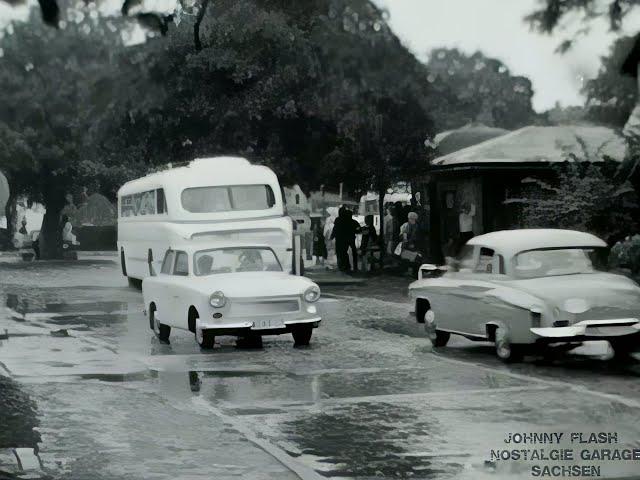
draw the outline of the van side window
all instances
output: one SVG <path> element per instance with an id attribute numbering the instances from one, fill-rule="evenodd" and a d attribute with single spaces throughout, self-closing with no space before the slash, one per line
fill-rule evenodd
<path id="1" fill-rule="evenodd" d="M 172 250 L 168 250 L 165 255 L 161 269 L 161 273 L 166 274 L 171 274 L 171 269 L 173 265 L 175 254 Z"/>
<path id="2" fill-rule="evenodd" d="M 159 214 L 167 213 L 166 196 L 165 198 L 164 189 L 160 188 L 156 190 L 156 212 Z"/>
<path id="3" fill-rule="evenodd" d="M 485 247 L 481 247 L 479 258 L 475 268 L 474 267 L 474 272 L 479 273 L 499 273 L 498 271 L 494 271 L 494 250 Z"/>
<path id="4" fill-rule="evenodd" d="M 187 276 L 188 274 L 188 255 L 184 252 L 176 252 L 176 258 L 175 265 L 173 273 L 174 275 Z"/>
<path id="5" fill-rule="evenodd" d="M 162 205 L 163 211 L 166 211 L 166 202 L 163 189 L 156 189 L 123 196 L 120 199 L 120 216 L 125 217 L 149 215 L 154 215 L 157 213 L 164 213 L 159 211 L 159 206 Z M 162 197 L 162 203 L 160 203 L 160 194 Z"/>

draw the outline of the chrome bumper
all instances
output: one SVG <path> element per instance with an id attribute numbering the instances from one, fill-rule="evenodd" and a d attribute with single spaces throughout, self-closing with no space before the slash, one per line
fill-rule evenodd
<path id="1" fill-rule="evenodd" d="M 636 318 L 623 318 L 619 319 L 599 320 L 585 320 L 569 326 L 563 327 L 552 327 L 530 328 L 531 332 L 541 338 L 555 339 L 579 337 L 585 337 L 580 339 L 595 340 L 602 339 L 640 334 L 640 320 Z"/>
<path id="2" fill-rule="evenodd" d="M 201 328 L 207 330 L 212 330 L 219 331 L 221 336 L 226 331 L 233 332 L 243 330 L 259 331 L 267 333 L 271 331 L 275 332 L 280 331 L 285 331 L 296 325 L 303 324 L 319 324 L 322 319 L 320 316 L 308 318 L 285 320 L 278 326 L 260 328 L 256 326 L 255 322 L 247 321 L 224 323 L 214 322 L 208 323 L 201 322 Z"/>

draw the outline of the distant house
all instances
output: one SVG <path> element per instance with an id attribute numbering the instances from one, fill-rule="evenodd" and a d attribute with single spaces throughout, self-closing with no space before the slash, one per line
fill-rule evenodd
<path id="1" fill-rule="evenodd" d="M 298 184 L 288 187 L 283 187 L 285 202 L 288 214 L 293 218 L 297 225 L 297 230 L 304 232 L 310 231 L 311 225 L 311 208 L 307 197 Z"/>
<path id="2" fill-rule="evenodd" d="M 622 162 L 625 156 L 626 146 L 625 140 L 609 128 L 592 126 L 536 126 L 529 126 L 441 156 L 432 161 L 429 180 L 435 182 L 441 246 L 459 234 L 458 218 L 463 203 L 474 204 L 476 213 L 473 224 L 473 232 L 477 234 L 513 227 L 517 222 L 515 208 L 505 204 L 509 192 L 516 192 L 523 187 L 523 180 L 533 176 L 540 178 L 552 178 L 555 174 L 553 166 L 559 163 L 578 159 L 594 163 L 607 161 Z"/>
<path id="3" fill-rule="evenodd" d="M 344 205 L 355 211 L 358 209 L 358 202 L 339 193 L 323 191 L 314 191 L 309 194 L 309 199 L 312 217 L 320 217 L 327 216 L 326 208 L 339 207 Z"/>

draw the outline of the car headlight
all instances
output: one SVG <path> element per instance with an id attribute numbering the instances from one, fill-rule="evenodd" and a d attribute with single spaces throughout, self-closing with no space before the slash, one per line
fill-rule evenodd
<path id="1" fill-rule="evenodd" d="M 305 301 L 309 302 L 313 302 L 317 301 L 320 297 L 321 293 L 319 287 L 315 285 L 314 285 L 310 287 L 305 291 L 304 296 Z"/>
<path id="2" fill-rule="evenodd" d="M 222 291 L 215 291 L 210 297 L 210 305 L 216 308 L 220 308 L 223 307 L 226 303 L 226 298 Z"/>

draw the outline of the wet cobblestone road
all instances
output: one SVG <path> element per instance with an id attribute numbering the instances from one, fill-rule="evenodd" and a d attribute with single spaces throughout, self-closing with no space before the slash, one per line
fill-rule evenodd
<path id="1" fill-rule="evenodd" d="M 290 336 L 266 337 L 262 350 L 236 348 L 234 339 L 222 336 L 212 353 L 201 352 L 188 332 L 172 331 L 171 345 L 158 344 L 143 314 L 140 291 L 127 287 L 115 263 L 108 259 L 88 259 L 73 263 L 0 263 L 0 335 L 7 331 L 0 343 L 0 478 L 104 479 L 235 478 L 265 479 L 372 478 L 468 479 L 485 478 L 530 478 L 530 462 L 486 463 L 491 448 L 502 448 L 504 435 L 513 431 L 617 431 L 622 445 L 640 446 L 640 428 L 637 421 L 640 404 L 639 365 L 614 365 L 606 361 L 607 349 L 588 349 L 553 360 L 532 359 L 520 365 L 500 365 L 489 346 L 456 339 L 449 347 L 434 352 L 419 326 L 409 317 L 410 307 L 404 294 L 409 279 L 375 277 L 364 286 L 327 287 L 320 308 L 324 319 L 309 348 L 294 349 Z M 607 477 L 637 478 L 637 463 L 601 463 Z M 40 460 L 19 468 L 12 448 L 35 449 Z"/>

